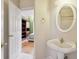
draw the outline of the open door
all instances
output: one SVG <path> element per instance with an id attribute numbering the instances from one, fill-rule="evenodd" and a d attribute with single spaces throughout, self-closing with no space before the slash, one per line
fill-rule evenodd
<path id="1" fill-rule="evenodd" d="M 1 59 L 4 59 L 4 0 L 2 0 L 1 3 L 1 11 L 2 9 L 1 14 Z"/>
<path id="2" fill-rule="evenodd" d="M 9 59 L 17 59 L 17 58 L 21 51 L 21 12 L 10 0 L 9 3 Z"/>

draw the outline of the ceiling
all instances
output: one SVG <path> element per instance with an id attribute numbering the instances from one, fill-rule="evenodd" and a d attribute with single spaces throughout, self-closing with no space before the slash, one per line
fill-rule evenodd
<path id="1" fill-rule="evenodd" d="M 33 9 L 34 7 L 34 0 L 11 0 L 14 4 L 22 10 L 24 10 Z"/>
<path id="2" fill-rule="evenodd" d="M 34 7 L 34 0 L 20 0 L 20 7 L 22 10 L 29 9 L 33 9 Z"/>

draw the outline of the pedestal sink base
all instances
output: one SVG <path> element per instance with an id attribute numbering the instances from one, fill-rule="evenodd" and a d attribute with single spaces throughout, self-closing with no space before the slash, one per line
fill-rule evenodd
<path id="1" fill-rule="evenodd" d="M 57 59 L 64 59 L 64 53 L 58 52 L 57 53 Z"/>
<path id="2" fill-rule="evenodd" d="M 49 40 L 47 43 L 48 50 L 47 54 L 47 58 L 50 59 L 77 59 L 73 57 L 75 57 L 74 52 L 76 52 L 76 47 L 75 43 L 70 42 L 66 42 L 62 43 L 65 45 L 62 45 L 58 39 L 52 39 L 54 40 Z"/>

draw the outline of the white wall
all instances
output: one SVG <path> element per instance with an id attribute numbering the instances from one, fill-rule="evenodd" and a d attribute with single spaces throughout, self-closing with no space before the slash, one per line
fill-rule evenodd
<path id="1" fill-rule="evenodd" d="M 44 59 L 46 54 L 46 41 L 50 39 L 50 38 L 49 35 L 50 37 L 49 31 L 50 33 L 49 28 L 50 30 L 49 25 L 50 23 L 49 22 L 50 18 L 49 20 L 49 5 L 48 7 L 49 0 L 36 0 L 35 3 L 35 58 L 38 59 Z M 46 19 L 45 20 L 44 24 L 43 22 L 42 24 L 42 18 Z"/>
<path id="2" fill-rule="evenodd" d="M 26 17 L 29 16 L 34 16 L 34 9 L 30 9 L 32 10 L 22 10 L 21 12 L 22 16 Z"/>

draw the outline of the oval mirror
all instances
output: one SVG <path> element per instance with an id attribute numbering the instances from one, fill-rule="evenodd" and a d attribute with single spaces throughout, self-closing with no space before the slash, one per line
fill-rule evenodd
<path id="1" fill-rule="evenodd" d="M 73 6 L 69 5 L 69 6 L 66 5 L 61 7 L 58 9 L 57 17 L 56 18 L 57 22 L 56 20 L 57 27 L 60 31 L 65 32 L 69 31 L 71 28 L 72 30 L 72 28 L 74 24 L 76 19 L 75 20 L 76 16 L 75 12 L 76 14 L 75 9 Z"/>

